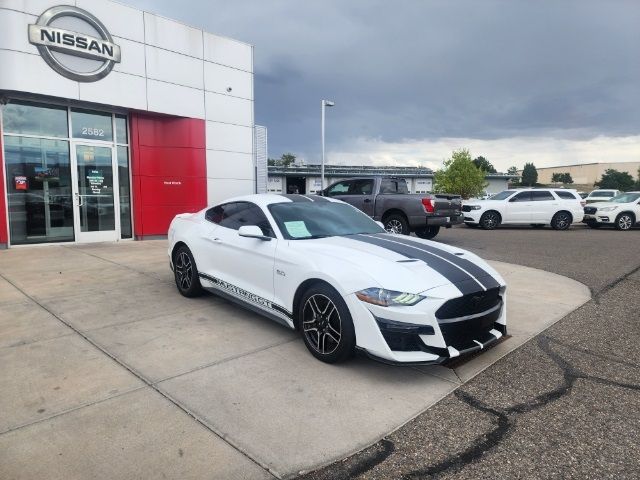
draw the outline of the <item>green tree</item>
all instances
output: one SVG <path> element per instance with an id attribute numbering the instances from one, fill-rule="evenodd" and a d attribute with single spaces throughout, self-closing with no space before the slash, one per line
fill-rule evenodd
<path id="1" fill-rule="evenodd" d="M 632 190 L 636 182 L 628 172 L 621 172 L 614 169 L 607 169 L 602 176 L 600 181 L 596 182 L 595 186 L 602 189 L 615 189 L 625 191 Z"/>
<path id="2" fill-rule="evenodd" d="M 497 173 L 496 169 L 494 167 L 486 158 L 482 156 L 477 156 L 473 161 L 476 167 L 483 171 L 487 173 Z"/>
<path id="3" fill-rule="evenodd" d="M 278 166 L 287 167 L 295 163 L 296 159 L 295 155 L 291 153 L 285 153 L 278 159 L 268 159 L 268 166 Z"/>
<path id="4" fill-rule="evenodd" d="M 526 163 L 524 167 L 521 179 L 521 185 L 532 186 L 536 185 L 538 179 L 538 175 L 536 167 L 533 163 Z"/>
<path id="5" fill-rule="evenodd" d="M 453 152 L 451 158 L 444 161 L 444 167 L 434 173 L 434 191 L 437 193 L 449 193 L 461 195 L 463 199 L 480 195 L 488 185 L 485 179 L 485 173 L 477 167 L 472 160 L 469 151 L 465 149 L 461 149 Z"/>
<path id="6" fill-rule="evenodd" d="M 267 164 L 268 162 L 268 166 L 276 166 L 277 164 L 277 160 L 275 159 L 269 158 Z"/>
<path id="7" fill-rule="evenodd" d="M 557 182 L 565 184 L 572 184 L 573 180 L 569 172 L 565 172 L 563 173 L 553 173 L 552 176 L 552 182 Z"/>
<path id="8" fill-rule="evenodd" d="M 507 170 L 507 174 L 510 175 L 518 175 L 518 169 L 516 166 L 512 166 Z"/>

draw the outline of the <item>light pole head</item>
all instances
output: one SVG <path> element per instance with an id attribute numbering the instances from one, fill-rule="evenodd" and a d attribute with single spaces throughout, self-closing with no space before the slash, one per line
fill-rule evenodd
<path id="1" fill-rule="evenodd" d="M 336 104 L 332 101 L 328 100 L 323 100 L 323 102 L 324 106 L 328 107 L 332 107 Z"/>

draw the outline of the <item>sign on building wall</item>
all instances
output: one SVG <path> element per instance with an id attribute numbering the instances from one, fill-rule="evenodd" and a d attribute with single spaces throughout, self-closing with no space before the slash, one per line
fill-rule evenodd
<path id="1" fill-rule="evenodd" d="M 109 74 L 116 63 L 121 63 L 121 53 L 120 46 L 115 44 L 111 35 L 102 22 L 89 12 L 74 6 L 62 5 L 50 8 L 41 14 L 36 23 L 28 25 L 28 32 L 29 42 L 37 47 L 40 54 L 47 64 L 61 75 L 79 82 L 94 82 L 103 78 Z"/>
<path id="2" fill-rule="evenodd" d="M 432 180 L 430 179 L 415 179 L 415 192 L 413 193 L 427 193 L 432 191 Z"/>
<path id="3" fill-rule="evenodd" d="M 267 189 L 269 193 L 282 193 L 283 191 L 283 178 L 281 177 L 269 177 L 268 180 Z"/>

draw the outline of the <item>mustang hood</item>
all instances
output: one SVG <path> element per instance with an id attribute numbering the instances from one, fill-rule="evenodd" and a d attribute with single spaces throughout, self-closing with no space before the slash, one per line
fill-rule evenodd
<path id="1" fill-rule="evenodd" d="M 291 242 L 295 247 L 317 261 L 317 268 L 322 269 L 329 265 L 334 272 L 340 267 L 351 275 L 355 272 L 361 272 L 364 282 L 368 276 L 379 285 L 365 285 L 365 287 L 378 286 L 389 289 L 413 293 L 419 293 L 448 284 L 453 284 L 464 294 L 473 293 L 487 289 L 499 287 L 503 282 L 499 274 L 478 257 L 466 251 L 437 243 L 399 235 L 381 234 L 362 234 L 311 240 L 298 240 Z"/>

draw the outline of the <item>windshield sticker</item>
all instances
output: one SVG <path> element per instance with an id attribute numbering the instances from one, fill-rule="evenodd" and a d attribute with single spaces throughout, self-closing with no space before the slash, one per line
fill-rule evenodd
<path id="1" fill-rule="evenodd" d="M 311 236 L 311 234 L 308 230 L 304 221 L 290 221 L 288 222 L 283 222 L 286 228 L 289 235 L 294 238 L 298 238 L 307 237 Z"/>

